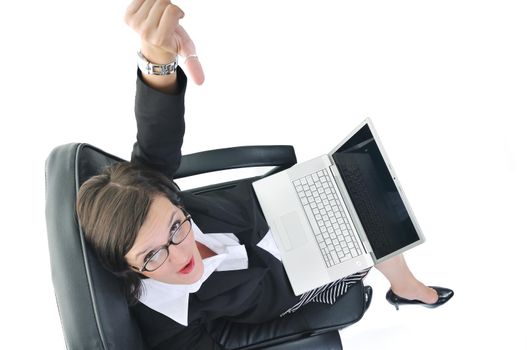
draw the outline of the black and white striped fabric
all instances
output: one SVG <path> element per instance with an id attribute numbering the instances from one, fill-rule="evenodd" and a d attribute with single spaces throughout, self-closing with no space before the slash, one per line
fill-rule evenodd
<path id="1" fill-rule="evenodd" d="M 371 268 L 366 269 L 349 276 L 348 276 L 302 294 L 302 295 L 298 303 L 293 306 L 279 316 L 282 317 L 288 314 L 295 312 L 303 306 L 311 302 L 316 302 L 329 304 L 333 304 L 337 301 L 339 297 L 346 293 L 349 287 L 360 281 L 367 275 Z"/>

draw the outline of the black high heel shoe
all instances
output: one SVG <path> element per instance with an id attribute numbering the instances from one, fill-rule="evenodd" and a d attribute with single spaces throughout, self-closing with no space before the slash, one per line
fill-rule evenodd
<path id="1" fill-rule="evenodd" d="M 431 304 L 425 303 L 421 301 L 417 300 L 410 300 L 400 297 L 394 293 L 391 289 L 387 292 L 386 297 L 387 301 L 391 304 L 395 306 L 396 310 L 399 310 L 399 305 L 421 305 L 425 307 L 431 308 L 435 308 L 444 304 L 450 299 L 451 299 L 454 294 L 453 290 L 447 288 L 430 286 L 432 288 L 436 291 L 438 295 L 438 299 L 435 303 Z"/>

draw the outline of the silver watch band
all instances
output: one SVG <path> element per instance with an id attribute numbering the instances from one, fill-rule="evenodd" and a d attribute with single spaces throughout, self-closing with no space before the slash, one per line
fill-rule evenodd
<path id="1" fill-rule="evenodd" d="M 137 53 L 137 63 L 138 67 L 144 74 L 153 75 L 169 75 L 175 72 L 178 65 L 178 58 L 176 57 L 174 61 L 167 64 L 155 64 L 148 61 L 143 55 L 140 50 Z"/>

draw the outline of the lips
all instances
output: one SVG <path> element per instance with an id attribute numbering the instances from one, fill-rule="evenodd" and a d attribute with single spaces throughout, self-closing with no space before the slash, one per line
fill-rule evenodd
<path id="1" fill-rule="evenodd" d="M 183 274 L 188 274 L 193 271 L 195 265 L 195 261 L 193 256 L 188 263 L 180 270 L 177 272 Z"/>

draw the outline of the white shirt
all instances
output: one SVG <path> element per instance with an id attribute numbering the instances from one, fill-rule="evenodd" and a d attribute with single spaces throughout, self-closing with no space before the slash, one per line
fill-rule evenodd
<path id="1" fill-rule="evenodd" d="M 192 223 L 195 240 L 205 245 L 217 254 L 209 258 L 203 260 L 204 268 L 204 272 L 201 278 L 196 282 L 190 285 L 174 284 L 170 284 L 151 279 L 143 279 L 143 292 L 139 300 L 143 304 L 156 311 L 161 313 L 182 325 L 188 326 L 188 310 L 189 294 L 198 291 L 201 286 L 214 271 L 226 271 L 248 269 L 248 261 L 247 252 L 244 245 L 240 244 L 238 239 L 233 233 L 208 233 L 205 235 L 193 221 Z M 270 230 L 257 245 L 261 248 L 264 249 L 280 260 L 280 254 Z"/>

